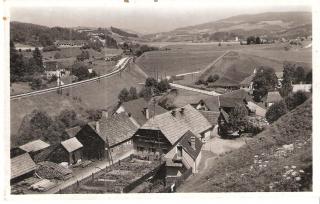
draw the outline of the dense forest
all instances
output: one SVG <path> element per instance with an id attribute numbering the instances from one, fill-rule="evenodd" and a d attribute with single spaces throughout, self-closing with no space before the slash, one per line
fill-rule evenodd
<path id="1" fill-rule="evenodd" d="M 130 33 L 125 31 L 118 28 L 112 27 L 111 25 L 111 31 L 125 37 L 138 37 L 138 35 L 136 34 Z"/>
<path id="2" fill-rule="evenodd" d="M 59 27 L 52 27 L 52 28 L 44 26 L 27 23 L 15 22 L 10 22 L 10 37 L 13 42 L 18 43 L 26 44 L 36 46 L 44 46 L 42 47 L 53 45 L 53 42 L 57 40 L 87 40 L 88 38 L 85 33 L 81 33 L 71 29 Z"/>

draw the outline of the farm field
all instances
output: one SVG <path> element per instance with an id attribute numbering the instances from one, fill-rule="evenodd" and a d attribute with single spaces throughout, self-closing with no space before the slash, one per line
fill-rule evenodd
<path id="1" fill-rule="evenodd" d="M 100 83 L 94 81 L 80 86 L 64 89 L 62 95 L 58 95 L 56 92 L 52 92 L 30 97 L 13 100 L 11 100 L 11 131 L 12 139 L 14 140 L 19 139 L 14 137 L 18 130 L 24 116 L 32 112 L 33 110 L 38 109 L 46 111 L 49 115 L 53 116 L 59 114 L 59 112 L 66 108 L 75 110 L 81 116 L 86 117 L 85 111 L 88 109 L 105 108 L 117 102 L 119 93 L 124 87 L 129 89 L 132 85 L 139 90 L 141 85 L 138 83 L 144 83 L 145 77 L 135 70 L 135 67 L 128 67 L 125 71 L 119 74 L 113 76 L 105 79 L 101 79 Z"/>
<path id="2" fill-rule="evenodd" d="M 185 49 L 175 48 L 170 50 L 160 51 L 154 51 L 145 53 L 136 60 L 136 62 L 143 70 L 145 72 L 150 76 L 155 76 L 157 71 L 159 78 L 162 77 L 184 73 L 198 71 L 220 56 L 224 51 L 219 51 L 208 49 L 210 48 L 202 49 L 190 47 Z"/>

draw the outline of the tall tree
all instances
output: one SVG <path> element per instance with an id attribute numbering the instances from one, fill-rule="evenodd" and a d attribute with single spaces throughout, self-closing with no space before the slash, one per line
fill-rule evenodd
<path id="1" fill-rule="evenodd" d="M 37 46 L 33 52 L 33 58 L 35 62 L 36 65 L 42 68 L 43 68 L 43 62 L 42 55 L 38 47 Z"/>
<path id="2" fill-rule="evenodd" d="M 129 96 L 130 100 L 133 100 L 138 98 L 138 96 L 137 89 L 134 87 L 130 87 L 129 92 Z"/>
<path id="3" fill-rule="evenodd" d="M 234 131 L 240 130 L 244 130 L 246 127 L 248 122 L 247 115 L 248 117 L 248 112 L 247 108 L 243 105 L 238 105 L 230 112 L 229 119 L 231 126 Z"/>
<path id="4" fill-rule="evenodd" d="M 305 79 L 306 77 L 304 68 L 300 66 L 298 66 L 295 71 L 294 76 L 294 84 L 304 83 L 305 81 Z"/>
<path id="5" fill-rule="evenodd" d="M 121 102 L 125 102 L 130 100 L 129 97 L 129 93 L 127 89 L 125 88 L 123 88 L 120 92 L 118 96 L 119 101 Z"/>
<path id="6" fill-rule="evenodd" d="M 277 85 L 278 84 L 278 80 L 276 75 L 274 69 L 269 67 L 260 67 L 257 71 L 257 72 L 253 79 L 253 84 L 254 90 L 253 92 L 254 100 L 259 102 L 260 100 L 261 102 L 261 98 L 265 96 L 269 91 L 273 91 Z"/>
<path id="7" fill-rule="evenodd" d="M 22 77 L 24 74 L 26 70 L 25 71 L 25 67 L 23 63 L 23 59 L 22 55 L 19 54 L 15 48 L 13 41 L 10 41 L 10 81 L 13 82 L 18 81 L 20 77 Z"/>

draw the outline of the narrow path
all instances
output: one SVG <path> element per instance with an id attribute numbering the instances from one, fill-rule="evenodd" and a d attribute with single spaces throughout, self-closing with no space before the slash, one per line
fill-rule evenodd
<path id="1" fill-rule="evenodd" d="M 214 91 L 208 91 L 194 88 L 178 84 L 172 83 L 170 83 L 171 86 L 179 89 L 182 89 L 186 90 L 200 93 L 212 96 L 216 96 L 221 95 L 221 94 Z"/>

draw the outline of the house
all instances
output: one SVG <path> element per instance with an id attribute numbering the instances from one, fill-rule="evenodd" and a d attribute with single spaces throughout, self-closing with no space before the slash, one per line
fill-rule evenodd
<path id="1" fill-rule="evenodd" d="M 71 138 L 61 142 L 61 147 L 62 145 L 64 152 L 65 150 L 66 159 L 64 159 L 68 162 L 69 166 L 71 164 L 77 163 L 80 160 L 82 159 L 82 150 L 83 146 L 76 137 L 73 137 Z"/>
<path id="2" fill-rule="evenodd" d="M 132 138 L 135 133 L 140 126 L 135 120 L 135 119 L 124 112 L 119 113 L 108 117 L 105 112 L 102 117 L 96 124 L 96 129 L 100 136 L 106 143 L 106 149 L 108 149 L 108 155 L 112 161 L 114 158 L 118 158 L 123 155 L 133 151 L 133 147 Z"/>
<path id="3" fill-rule="evenodd" d="M 59 40 L 54 43 L 56 47 L 61 48 L 79 47 L 82 47 L 88 44 L 88 42 L 83 40 Z"/>
<path id="4" fill-rule="evenodd" d="M 293 88 L 292 91 L 294 93 L 300 91 L 307 92 L 311 92 L 312 86 L 312 84 L 293 84 L 292 87 Z"/>
<path id="5" fill-rule="evenodd" d="M 211 85 L 213 87 L 218 88 L 222 88 L 231 90 L 235 90 L 240 88 L 240 86 L 239 82 L 234 81 L 230 79 L 223 77 L 220 78 Z"/>
<path id="6" fill-rule="evenodd" d="M 217 111 L 215 112 L 219 111 L 219 96 L 210 96 L 210 97 L 202 99 L 197 103 L 193 105 L 197 110 L 212 111 Z"/>
<path id="7" fill-rule="evenodd" d="M 256 74 L 253 74 L 247 77 L 242 81 L 240 83 L 240 89 L 244 89 L 245 90 L 251 94 L 252 94 L 253 90 L 253 79 L 255 75 Z"/>
<path id="8" fill-rule="evenodd" d="M 278 88 L 281 88 L 283 79 L 283 71 L 279 72 L 275 72 L 276 75 L 278 80 Z"/>
<path id="9" fill-rule="evenodd" d="M 275 103 L 276 102 L 278 102 L 282 100 L 282 98 L 279 92 L 278 91 L 274 91 L 272 92 L 268 92 L 265 106 L 268 107 L 269 107 Z"/>
<path id="10" fill-rule="evenodd" d="M 248 92 L 242 89 L 239 89 L 219 96 L 219 107 L 221 108 L 228 113 L 229 113 L 238 105 L 247 105 L 248 101 L 252 101 L 252 100 Z"/>
<path id="11" fill-rule="evenodd" d="M 156 116 L 148 121 L 141 127 L 137 131 L 133 138 L 133 143 L 135 152 L 140 153 L 155 153 L 164 154 L 168 153 L 188 130 L 192 131 L 200 140 L 204 140 L 210 137 L 212 129 L 212 126 L 206 118 L 197 110 L 190 105 L 183 106 L 185 107 L 175 109 L 169 112 L 164 113 Z"/>
<path id="12" fill-rule="evenodd" d="M 50 144 L 47 143 L 39 139 L 31 142 L 29 142 L 19 147 L 22 150 L 28 153 L 34 161 L 38 161 L 38 158 L 40 154 L 50 148 Z"/>
<path id="13" fill-rule="evenodd" d="M 122 103 L 117 105 L 114 110 L 113 109 L 111 113 L 112 115 L 117 114 L 124 112 L 125 112 L 129 115 L 141 126 L 145 124 L 147 120 L 159 114 L 161 114 L 168 111 L 158 105 L 151 102 L 146 101 L 144 98 L 140 98 L 138 99 L 137 99 Z"/>
<path id="14" fill-rule="evenodd" d="M 60 63 L 56 61 L 44 61 L 43 64 L 45 71 L 45 72 L 47 79 L 51 79 L 53 76 L 60 77 L 64 76 L 68 76 L 70 75 L 70 71 L 66 70 L 64 66 Z"/>
<path id="15" fill-rule="evenodd" d="M 82 158 L 84 159 L 91 160 L 100 159 L 98 160 L 105 158 L 106 155 L 107 157 L 106 150 L 106 142 L 100 135 L 97 131 L 96 128 L 96 124 L 95 126 L 93 123 L 89 123 L 83 126 L 77 126 L 66 130 L 66 132 L 70 138 L 76 137 L 79 142 L 83 145 L 82 150 Z"/>
<path id="16" fill-rule="evenodd" d="M 186 131 L 183 135 L 173 148 L 164 156 L 166 160 L 166 167 L 167 177 L 176 177 L 180 176 L 182 172 L 180 171 L 185 168 L 187 169 L 192 168 L 193 173 L 197 173 L 198 172 L 198 168 L 201 158 L 201 151 L 203 144 L 190 130 Z"/>
<path id="17" fill-rule="evenodd" d="M 36 165 L 30 156 L 29 153 L 25 153 L 18 156 L 11 158 L 11 174 L 10 179 L 11 183 L 15 183 L 20 181 L 26 178 L 33 176 L 33 174 L 36 168 Z"/>
<path id="18" fill-rule="evenodd" d="M 220 112 L 218 111 L 211 111 L 199 110 L 199 111 L 209 122 L 212 126 L 213 128 L 212 135 L 213 135 L 217 134 L 218 130 L 218 119 L 220 115 Z M 205 138 L 204 141 L 205 142 L 206 142 L 205 140 L 209 138 Z"/>

